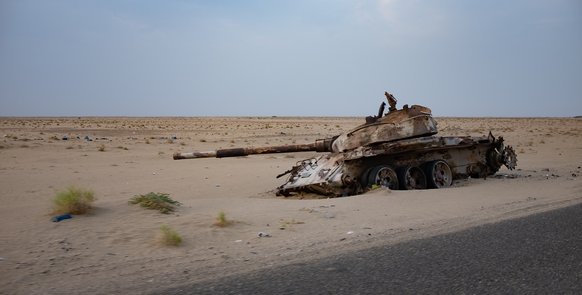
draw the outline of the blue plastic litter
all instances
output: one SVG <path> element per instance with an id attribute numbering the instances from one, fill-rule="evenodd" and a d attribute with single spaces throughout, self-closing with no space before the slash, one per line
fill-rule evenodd
<path id="1" fill-rule="evenodd" d="M 67 213 L 68 214 L 57 215 L 59 216 L 54 216 L 51 220 L 54 222 L 59 222 L 66 219 L 71 219 L 72 217 L 72 215 Z"/>

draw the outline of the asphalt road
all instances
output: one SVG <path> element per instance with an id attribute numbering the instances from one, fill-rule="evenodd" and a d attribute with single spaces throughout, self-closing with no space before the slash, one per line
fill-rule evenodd
<path id="1" fill-rule="evenodd" d="M 501 294 L 582 294 L 582 204 L 557 210 L 470 229 L 455 233 L 388 246 L 378 247 L 301 264 L 297 264 L 186 286 L 161 292 L 165 294 Z"/>

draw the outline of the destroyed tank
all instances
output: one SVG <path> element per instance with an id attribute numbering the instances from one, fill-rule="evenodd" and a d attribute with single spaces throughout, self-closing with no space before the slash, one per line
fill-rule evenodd
<path id="1" fill-rule="evenodd" d="M 317 140 L 313 143 L 280 146 L 236 148 L 202 152 L 176 153 L 172 156 L 175 160 L 182 159 L 236 157 L 257 154 L 283 153 L 313 151 L 325 153 L 316 157 L 300 161 L 292 168 L 276 177 L 279 178 L 288 174 L 288 180 L 276 189 L 277 195 L 289 196 L 305 192 L 331 196 L 347 196 L 361 193 L 373 187 L 385 187 L 392 190 L 405 190 L 449 187 L 455 179 L 469 178 L 484 178 L 495 173 L 504 165 L 512 171 L 517 165 L 517 155 L 511 146 L 505 146 L 502 137 L 494 137 L 491 132 L 486 136 L 479 137 L 461 136 L 437 136 L 437 124 L 429 108 L 418 105 L 404 105 L 402 109 L 397 109 L 395 96 L 385 92 L 389 105 L 389 111 L 384 115 L 386 103 L 382 103 L 376 116 L 367 117 L 365 123 L 347 132 L 334 137 Z"/>

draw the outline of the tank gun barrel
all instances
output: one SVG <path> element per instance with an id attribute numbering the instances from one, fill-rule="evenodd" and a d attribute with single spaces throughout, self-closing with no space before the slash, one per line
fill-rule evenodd
<path id="1" fill-rule="evenodd" d="M 327 152 L 331 151 L 331 145 L 333 138 L 322 139 L 310 144 L 301 144 L 277 146 L 255 147 L 221 149 L 214 151 L 191 152 L 179 153 L 174 153 L 173 158 L 175 160 L 186 159 L 209 158 L 237 157 L 255 154 L 265 154 L 282 153 L 301 152 L 310 151 L 323 152 Z"/>

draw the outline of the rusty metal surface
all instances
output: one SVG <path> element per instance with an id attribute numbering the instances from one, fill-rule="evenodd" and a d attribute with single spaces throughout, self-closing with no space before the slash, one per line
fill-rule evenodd
<path id="1" fill-rule="evenodd" d="M 315 143 L 278 146 L 256 147 L 222 149 L 214 151 L 198 152 L 174 153 L 173 160 L 204 158 L 214 157 L 218 158 L 229 157 L 235 157 L 246 156 L 254 154 L 265 154 L 282 153 L 299 152 L 310 151 L 325 152 L 330 151 L 330 148 L 332 139 L 325 139 L 321 140 L 317 140 Z"/>
<path id="2" fill-rule="evenodd" d="M 377 116 L 367 117 L 365 123 L 348 132 L 335 137 L 318 140 L 313 143 L 281 146 L 235 148 L 204 152 L 176 153 L 173 159 L 188 159 L 212 157 L 234 157 L 261 154 L 299 152 L 306 151 L 329 152 L 318 157 L 299 161 L 294 167 L 278 176 L 288 175 L 287 181 L 277 188 L 277 194 L 286 196 L 299 193 L 308 192 L 329 196 L 341 196 L 357 194 L 365 191 L 370 184 L 370 180 L 378 179 L 377 171 L 392 171 L 392 177 L 398 172 L 398 183 L 407 184 L 408 171 L 415 171 L 420 185 L 412 188 L 424 188 L 428 182 L 420 176 L 434 176 L 435 162 L 451 174 L 453 179 L 468 177 L 486 177 L 495 173 L 504 165 L 511 170 L 517 166 L 517 156 L 512 147 L 504 145 L 503 137 L 495 138 L 491 133 L 487 136 L 478 137 L 458 136 L 437 137 L 437 123 L 432 117 L 430 109 L 421 105 L 405 106 L 398 111 L 395 97 L 386 92 L 386 97 L 390 106 L 388 114 L 383 114 L 385 103 L 381 105 Z"/>
<path id="3" fill-rule="evenodd" d="M 199 152 L 179 153 L 174 153 L 173 155 L 173 159 L 175 160 L 188 159 L 205 158 L 216 157 L 217 152 L 215 151 L 197 151 Z"/>
<path id="4" fill-rule="evenodd" d="M 503 147 L 503 138 L 497 139 L 491 136 L 475 137 L 446 137 L 428 136 L 369 146 L 362 147 L 343 153 L 335 153 L 308 160 L 309 166 L 302 162 L 292 170 L 288 181 L 277 189 L 279 195 L 289 195 L 302 192 L 313 192 L 326 195 L 339 196 L 357 194 L 366 189 L 355 184 L 366 169 L 380 165 L 387 165 L 391 167 L 398 168 L 422 166 L 426 163 L 438 160 L 444 160 L 450 167 L 454 179 L 469 177 L 486 177 L 497 172 L 503 164 L 513 170 L 512 163 L 507 163 L 504 153 L 499 151 L 513 151 Z"/>
<path id="5" fill-rule="evenodd" d="M 363 146 L 371 145 L 379 143 L 423 136 L 429 136 L 437 133 L 437 123 L 432 117 L 430 108 L 418 105 L 414 105 L 411 107 L 406 106 L 400 110 L 393 109 L 387 114 L 381 117 L 375 117 L 367 123 L 357 127 L 354 129 L 337 137 L 332 144 L 332 151 L 337 152 L 345 152 Z"/>
<path id="6" fill-rule="evenodd" d="M 333 153 L 298 162 L 292 171 L 286 183 L 277 188 L 277 195 L 289 195 L 294 192 L 305 191 L 325 195 L 331 195 L 336 196 L 342 194 L 343 189 L 342 177 L 344 173 L 343 156 L 341 153 Z"/>

